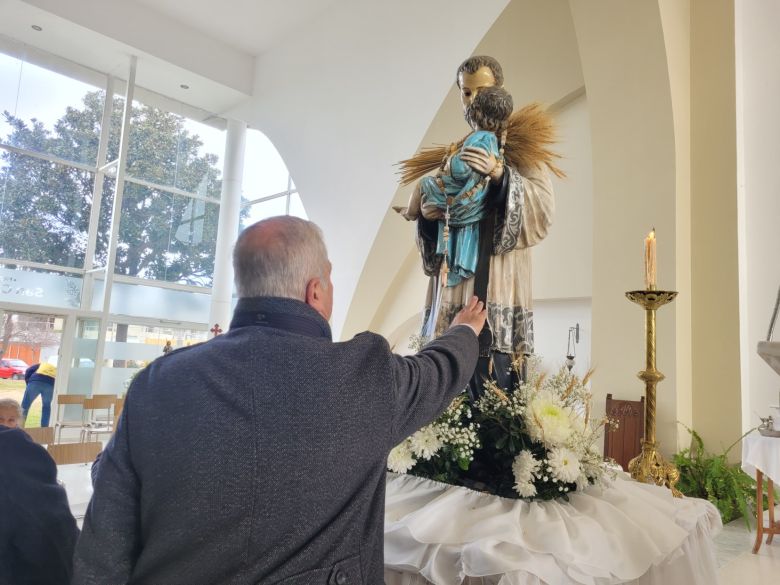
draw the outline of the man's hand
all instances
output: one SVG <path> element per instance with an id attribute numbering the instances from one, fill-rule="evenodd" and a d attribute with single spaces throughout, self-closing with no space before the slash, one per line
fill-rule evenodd
<path id="1" fill-rule="evenodd" d="M 487 312 L 482 301 L 479 301 L 478 296 L 473 296 L 468 303 L 455 317 L 452 322 L 452 326 L 464 324 L 470 326 L 478 336 L 485 323 L 487 316 Z"/>
<path id="2" fill-rule="evenodd" d="M 461 159 L 467 163 L 473 170 L 483 175 L 490 175 L 493 182 L 499 182 L 503 177 L 503 166 L 498 165 L 496 157 L 489 153 L 485 150 L 477 147 L 464 147 L 461 154 Z"/>

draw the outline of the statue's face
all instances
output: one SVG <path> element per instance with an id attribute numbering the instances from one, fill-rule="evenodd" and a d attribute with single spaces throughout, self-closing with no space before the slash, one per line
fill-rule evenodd
<path id="1" fill-rule="evenodd" d="M 479 91 L 486 87 L 491 87 L 496 85 L 496 80 L 490 68 L 485 66 L 479 68 L 472 74 L 464 72 L 459 74 L 459 80 L 461 99 L 464 111 L 465 112 Z"/>

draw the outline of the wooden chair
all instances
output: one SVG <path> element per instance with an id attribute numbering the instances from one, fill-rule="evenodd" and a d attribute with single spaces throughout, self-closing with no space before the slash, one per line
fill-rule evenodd
<path id="1" fill-rule="evenodd" d="M 114 411 L 113 426 L 114 430 L 116 430 L 118 423 L 119 418 L 123 409 L 125 401 L 125 397 L 123 396 L 116 399 L 114 406 Z"/>
<path id="2" fill-rule="evenodd" d="M 640 401 L 618 400 L 612 398 L 612 394 L 608 394 L 606 400 L 606 414 L 609 418 L 617 421 L 618 429 L 611 428 L 609 424 L 605 427 L 604 442 L 604 456 L 615 460 L 624 470 L 628 471 L 628 462 L 641 453 L 641 441 L 644 435 L 644 396 Z"/>
<path id="3" fill-rule="evenodd" d="M 57 465 L 92 462 L 102 450 L 103 447 L 101 442 L 85 442 L 81 443 L 68 443 L 52 444 L 48 445 L 47 449 Z"/>
<path id="4" fill-rule="evenodd" d="M 33 427 L 31 428 L 22 428 L 32 439 L 36 443 L 43 445 L 54 444 L 54 427 Z"/>
<path id="5" fill-rule="evenodd" d="M 56 440 L 58 443 L 61 439 L 62 428 L 82 428 L 83 424 L 83 414 L 81 419 L 77 421 L 67 421 L 63 420 L 63 415 L 62 407 L 66 405 L 78 405 L 82 406 L 86 396 L 81 394 L 57 394 L 57 408 L 55 428 Z"/>
<path id="6" fill-rule="evenodd" d="M 83 404 L 84 408 L 84 413 L 81 434 L 81 442 L 85 441 L 89 442 L 93 435 L 105 434 L 109 434 L 113 432 L 113 420 L 112 413 L 117 399 L 116 395 L 97 394 L 85 399 Z"/>

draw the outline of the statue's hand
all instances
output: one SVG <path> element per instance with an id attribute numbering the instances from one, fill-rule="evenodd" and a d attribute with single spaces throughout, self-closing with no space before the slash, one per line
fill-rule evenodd
<path id="1" fill-rule="evenodd" d="M 392 206 L 392 209 L 399 214 L 409 221 L 417 220 L 417 216 L 410 211 L 408 207 L 396 206 Z"/>
<path id="2" fill-rule="evenodd" d="M 482 148 L 474 147 L 464 147 L 460 156 L 473 170 L 485 176 L 489 175 L 494 182 L 500 182 L 503 178 L 503 165 L 499 165 L 496 157 Z"/>

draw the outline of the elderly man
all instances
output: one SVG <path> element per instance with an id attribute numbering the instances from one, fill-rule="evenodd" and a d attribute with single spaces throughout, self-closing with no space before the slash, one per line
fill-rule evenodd
<path id="1" fill-rule="evenodd" d="M 34 443 L 17 424 L 21 417 L 21 408 L 18 402 L 8 399 L 0 399 L 0 584 L 27 585 L 59 585 L 70 582 L 73 552 L 78 534 L 76 522 L 70 512 L 66 492 L 56 481 L 57 471 L 55 463 L 43 447 Z"/>
<path id="2" fill-rule="evenodd" d="M 333 343 L 328 323 L 334 295 L 330 277 L 331 268 L 320 231 L 314 224 L 291 216 L 264 220 L 243 231 L 234 249 L 234 265 L 239 299 L 229 332 L 201 345 L 171 352 L 142 371 L 130 388 L 117 431 L 104 452 L 75 558 L 75 584 L 240 585 L 376 584 L 383 582 L 383 522 L 386 457 L 393 446 L 435 417 L 464 389 L 477 361 L 477 335 L 487 315 L 475 298 L 455 319 L 451 330 L 411 358 L 393 355 L 383 337 L 366 332 L 347 342 Z"/>

